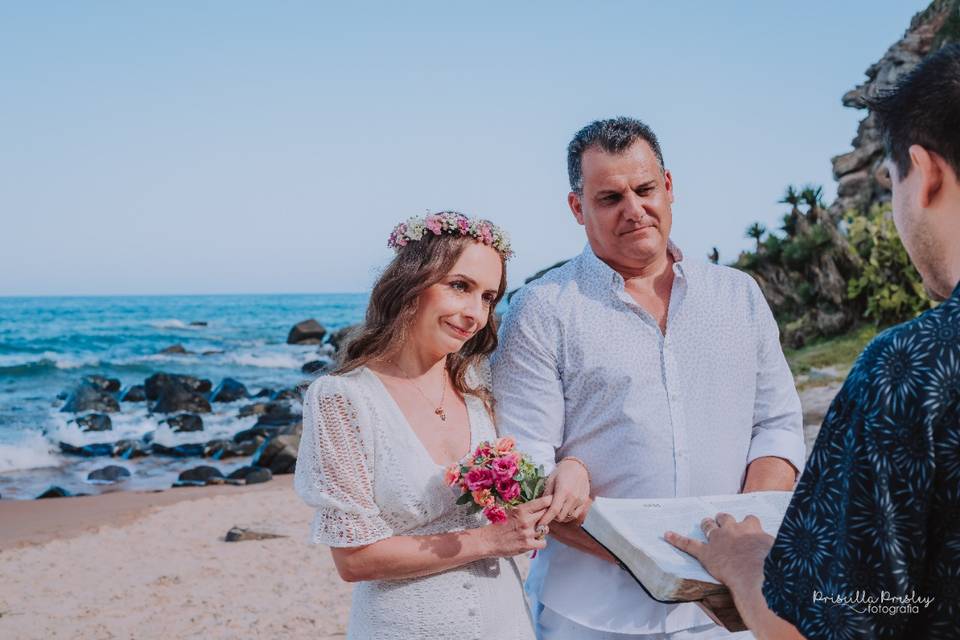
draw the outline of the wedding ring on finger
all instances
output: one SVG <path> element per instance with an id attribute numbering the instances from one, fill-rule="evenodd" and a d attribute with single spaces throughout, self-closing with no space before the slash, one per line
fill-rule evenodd
<path id="1" fill-rule="evenodd" d="M 701 529 L 708 543 L 712 534 L 718 527 L 717 523 L 711 518 L 706 518 L 701 523 Z"/>
<path id="2" fill-rule="evenodd" d="M 538 525 L 535 530 L 535 538 L 542 540 L 546 536 L 549 531 L 549 527 L 545 525 Z"/>

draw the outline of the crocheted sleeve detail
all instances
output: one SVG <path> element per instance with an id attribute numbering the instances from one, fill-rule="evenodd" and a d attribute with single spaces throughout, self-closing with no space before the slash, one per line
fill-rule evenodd
<path id="1" fill-rule="evenodd" d="M 394 535 L 392 529 L 382 517 L 374 498 L 373 483 L 373 453 L 371 443 L 365 435 L 371 425 L 362 425 L 360 399 L 354 394 L 350 394 L 345 383 L 333 376 L 324 376 L 313 382 L 305 395 L 303 405 L 303 432 L 300 444 L 294 482 L 295 490 L 306 503 L 316 508 L 311 537 L 312 542 L 337 547 L 363 546 Z"/>

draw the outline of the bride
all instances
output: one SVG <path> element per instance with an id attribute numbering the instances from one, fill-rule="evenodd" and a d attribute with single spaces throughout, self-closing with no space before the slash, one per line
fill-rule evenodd
<path id="1" fill-rule="evenodd" d="M 341 578 L 355 583 L 348 631 L 350 639 L 477 638 L 530 639 L 534 637 L 514 556 L 544 547 L 547 527 L 537 524 L 553 500 L 579 506 L 590 492 L 585 470 L 578 465 L 561 465 L 555 473 L 572 476 L 547 485 L 578 488 L 545 496 L 510 510 L 506 522 L 487 526 L 483 515 L 454 504 L 458 494 L 444 481 L 444 469 L 486 440 L 496 439 L 486 358 L 498 345 L 494 310 L 506 289 L 506 260 L 511 254 L 508 239 L 495 225 L 451 211 L 408 220 L 395 228 L 388 244 L 398 252 L 372 289 L 364 327 L 349 344 L 338 370 L 313 382 L 304 397 L 304 425 L 295 477 L 296 492 L 316 510 L 312 531 L 312 542 L 328 545 Z"/>

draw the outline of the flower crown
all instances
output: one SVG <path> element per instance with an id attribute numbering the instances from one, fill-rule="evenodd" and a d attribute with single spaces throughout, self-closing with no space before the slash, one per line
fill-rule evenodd
<path id="1" fill-rule="evenodd" d="M 412 241 L 422 240 L 426 231 L 438 236 L 444 233 L 463 236 L 468 235 L 498 251 L 507 260 L 513 255 L 508 234 L 488 220 L 480 219 L 472 219 L 461 213 L 448 211 L 434 214 L 429 214 L 424 217 L 412 217 L 396 226 L 389 237 L 388 246 L 398 251 Z"/>

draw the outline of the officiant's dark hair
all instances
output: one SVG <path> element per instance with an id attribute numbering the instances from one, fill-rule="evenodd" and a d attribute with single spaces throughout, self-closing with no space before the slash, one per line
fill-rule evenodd
<path id="1" fill-rule="evenodd" d="M 877 115 L 886 154 L 895 166 L 898 180 L 902 180 L 909 174 L 912 164 L 909 153 L 910 146 L 916 144 L 941 156 L 960 178 L 960 44 L 952 44 L 931 54 L 899 82 L 893 90 L 864 99 L 864 103 Z"/>
<path id="2" fill-rule="evenodd" d="M 583 195 L 582 156 L 587 150 L 596 147 L 607 153 L 619 154 L 625 151 L 641 139 L 650 145 L 658 161 L 661 171 L 665 170 L 662 152 L 657 137 L 651 128 L 637 118 L 621 117 L 595 121 L 579 130 L 568 145 L 567 152 L 568 175 L 571 189 L 575 194 Z"/>
<path id="3" fill-rule="evenodd" d="M 340 362 L 333 375 L 346 373 L 380 357 L 389 356 L 403 344 L 416 313 L 420 296 L 426 289 L 442 280 L 452 269 L 466 247 L 477 240 L 470 236 L 425 233 L 422 239 L 403 246 L 384 270 L 373 287 L 367 309 L 364 325 L 354 332 L 348 343 L 340 348 Z M 461 393 L 478 396 L 493 415 L 493 397 L 489 390 L 482 386 L 473 387 L 467 384 L 466 375 L 471 366 L 478 367 L 483 359 L 494 351 L 498 345 L 495 308 L 505 293 L 507 284 L 506 261 L 503 254 L 499 252 L 502 272 L 496 296 L 490 305 L 487 323 L 456 352 L 447 357 L 447 369 L 453 386 Z"/>

